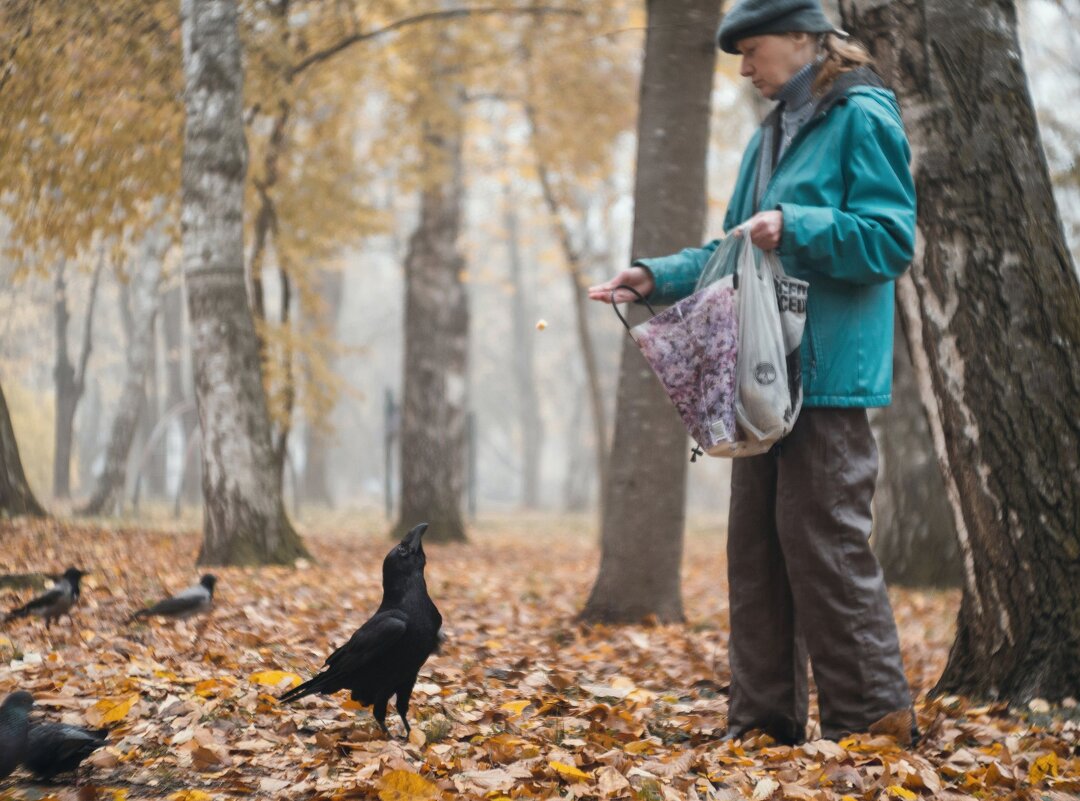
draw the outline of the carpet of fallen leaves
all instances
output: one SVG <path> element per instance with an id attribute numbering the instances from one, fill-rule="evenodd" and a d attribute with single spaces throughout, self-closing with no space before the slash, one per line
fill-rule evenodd
<path id="1" fill-rule="evenodd" d="M 57 522 L 0 522 L 0 572 L 59 572 L 71 563 L 92 571 L 73 622 L 63 620 L 48 633 L 37 620 L 0 628 L 0 696 L 19 687 L 34 692 L 42 717 L 112 728 L 110 745 L 83 764 L 78 785 L 37 786 L 21 771 L 0 784 L 0 799 L 168 799 L 175 801 L 239 798 L 430 800 L 462 798 L 717 799 L 895 799 L 1026 798 L 1058 801 L 1080 795 L 1076 704 L 1051 709 L 1040 701 L 1023 710 L 925 696 L 947 657 L 959 594 L 893 591 L 909 679 L 921 697 L 916 709 L 926 739 L 912 751 L 882 733 L 781 748 L 763 736 L 740 744 L 718 742 L 725 729 L 727 611 L 723 540 L 717 526 L 698 522 L 688 535 L 684 594 L 688 622 L 681 626 L 585 627 L 574 622 L 599 562 L 594 524 L 584 519 L 511 516 L 478 522 L 467 545 L 428 545 L 428 587 L 443 613 L 448 642 L 425 666 L 413 697 L 411 738 L 385 741 L 370 714 L 339 695 L 280 708 L 272 696 L 315 671 L 332 648 L 346 640 L 379 604 L 381 559 L 389 548 L 382 520 L 327 524 L 305 534 L 316 561 L 295 568 L 220 569 L 216 610 L 204 621 L 124 625 L 133 609 L 196 581 L 197 533 Z M 5 609 L 28 594 L 4 590 L 0 602 Z M 405 731 L 391 711 L 391 729 L 400 739 Z"/>

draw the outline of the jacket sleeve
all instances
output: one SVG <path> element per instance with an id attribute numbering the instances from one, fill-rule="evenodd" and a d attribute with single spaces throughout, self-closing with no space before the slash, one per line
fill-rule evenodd
<path id="1" fill-rule="evenodd" d="M 859 284 L 877 284 L 894 280 L 906 270 L 914 256 L 916 205 L 914 183 L 909 169 L 910 149 L 902 126 L 869 114 L 857 105 L 847 160 L 842 169 L 846 185 L 845 197 L 841 208 L 780 203 L 777 207 L 784 215 L 780 249 L 782 253 L 795 259 L 799 264 L 837 279 Z"/>
<path id="2" fill-rule="evenodd" d="M 668 256 L 638 259 L 633 264 L 647 268 L 653 275 L 655 287 L 648 298 L 649 302 L 663 304 L 674 303 L 692 294 L 703 269 L 709 258 L 722 240 L 716 239 L 699 248 L 687 248 Z"/>

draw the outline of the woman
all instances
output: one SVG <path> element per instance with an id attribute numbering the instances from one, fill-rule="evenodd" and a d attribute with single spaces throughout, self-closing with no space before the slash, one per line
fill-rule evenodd
<path id="1" fill-rule="evenodd" d="M 865 409 L 890 404 L 893 333 L 893 281 L 908 267 L 914 252 L 915 192 L 909 168 L 910 152 L 895 98 L 871 69 L 868 52 L 830 24 L 817 0 L 740 0 L 727 14 L 717 36 L 722 50 L 742 56 L 741 72 L 765 97 L 779 102 L 747 147 L 724 224 L 726 231 L 741 225 L 758 248 L 777 251 L 788 274 L 810 282 L 806 329 L 802 345 L 805 405 L 791 434 L 770 454 L 734 460 L 727 546 L 731 613 L 729 738 L 759 728 L 784 744 L 804 740 L 808 709 L 806 660 L 809 656 L 818 692 L 822 736 L 835 739 L 883 721 L 903 739 L 916 734 L 894 621 L 882 574 L 868 543 L 878 456 Z M 610 302 L 613 287 L 627 283 L 655 302 L 672 302 L 690 293 L 717 241 L 670 256 L 642 259 L 610 281 L 589 289 L 591 299 Z M 623 289 L 614 300 L 624 302 L 633 298 Z"/>

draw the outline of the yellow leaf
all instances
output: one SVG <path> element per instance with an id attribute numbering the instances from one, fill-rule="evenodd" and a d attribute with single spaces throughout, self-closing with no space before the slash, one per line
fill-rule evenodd
<path id="1" fill-rule="evenodd" d="M 642 754 L 650 752 L 655 749 L 654 744 L 647 740 L 637 740 L 626 743 L 623 747 L 624 751 L 631 754 Z"/>
<path id="2" fill-rule="evenodd" d="M 224 685 L 216 679 L 207 679 L 197 683 L 194 688 L 194 693 L 201 697 L 210 697 L 216 694 Z"/>
<path id="3" fill-rule="evenodd" d="M 394 770 L 382 777 L 379 784 L 380 788 L 378 795 L 380 801 L 428 801 L 438 798 L 440 794 L 438 787 L 421 776 L 408 770 Z"/>
<path id="4" fill-rule="evenodd" d="M 500 706 L 500 709 L 511 712 L 515 716 L 521 715 L 524 710 L 532 703 L 528 700 L 519 700 L 505 703 Z"/>
<path id="5" fill-rule="evenodd" d="M 169 801 L 212 801 L 212 796 L 205 792 L 196 789 L 185 790 L 174 793 L 168 797 Z"/>
<path id="6" fill-rule="evenodd" d="M 840 800 L 841 801 L 857 801 L 857 800 L 854 796 L 848 795 L 843 795 Z"/>
<path id="7" fill-rule="evenodd" d="M 112 801 L 127 801 L 128 790 L 124 789 L 116 789 L 112 791 Z"/>
<path id="8" fill-rule="evenodd" d="M 365 705 L 351 699 L 348 699 L 343 702 L 342 707 L 343 709 L 351 711 L 359 711 L 365 709 Z"/>
<path id="9" fill-rule="evenodd" d="M 886 793 L 890 796 L 897 798 L 904 799 L 904 801 L 915 801 L 918 796 L 913 792 L 899 785 L 891 785 L 886 789 Z"/>
<path id="10" fill-rule="evenodd" d="M 1031 784 L 1037 784 L 1041 782 L 1048 776 L 1056 777 L 1059 775 L 1058 760 L 1056 753 L 1051 752 L 1036 759 L 1030 767 L 1028 777 Z"/>
<path id="11" fill-rule="evenodd" d="M 101 699 L 91 708 L 96 714 L 95 724 L 105 725 L 123 720 L 140 697 L 137 692 L 125 698 L 119 699 Z"/>
<path id="12" fill-rule="evenodd" d="M 289 682 L 289 688 L 293 688 L 300 684 L 302 680 L 297 674 L 283 671 L 263 671 L 252 674 L 248 679 L 255 683 L 277 688 L 287 679 Z"/>
<path id="13" fill-rule="evenodd" d="M 549 764 L 551 768 L 563 776 L 578 781 L 591 781 L 591 776 L 574 766 L 552 760 Z"/>

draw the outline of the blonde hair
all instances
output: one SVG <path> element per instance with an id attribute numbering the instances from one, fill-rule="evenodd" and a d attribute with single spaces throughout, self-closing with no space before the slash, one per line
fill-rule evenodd
<path id="1" fill-rule="evenodd" d="M 874 65 L 873 57 L 862 43 L 848 36 L 835 33 L 825 33 L 820 36 L 818 42 L 822 58 L 821 65 L 812 87 L 813 93 L 818 96 L 824 95 L 841 74 L 861 67 Z"/>

